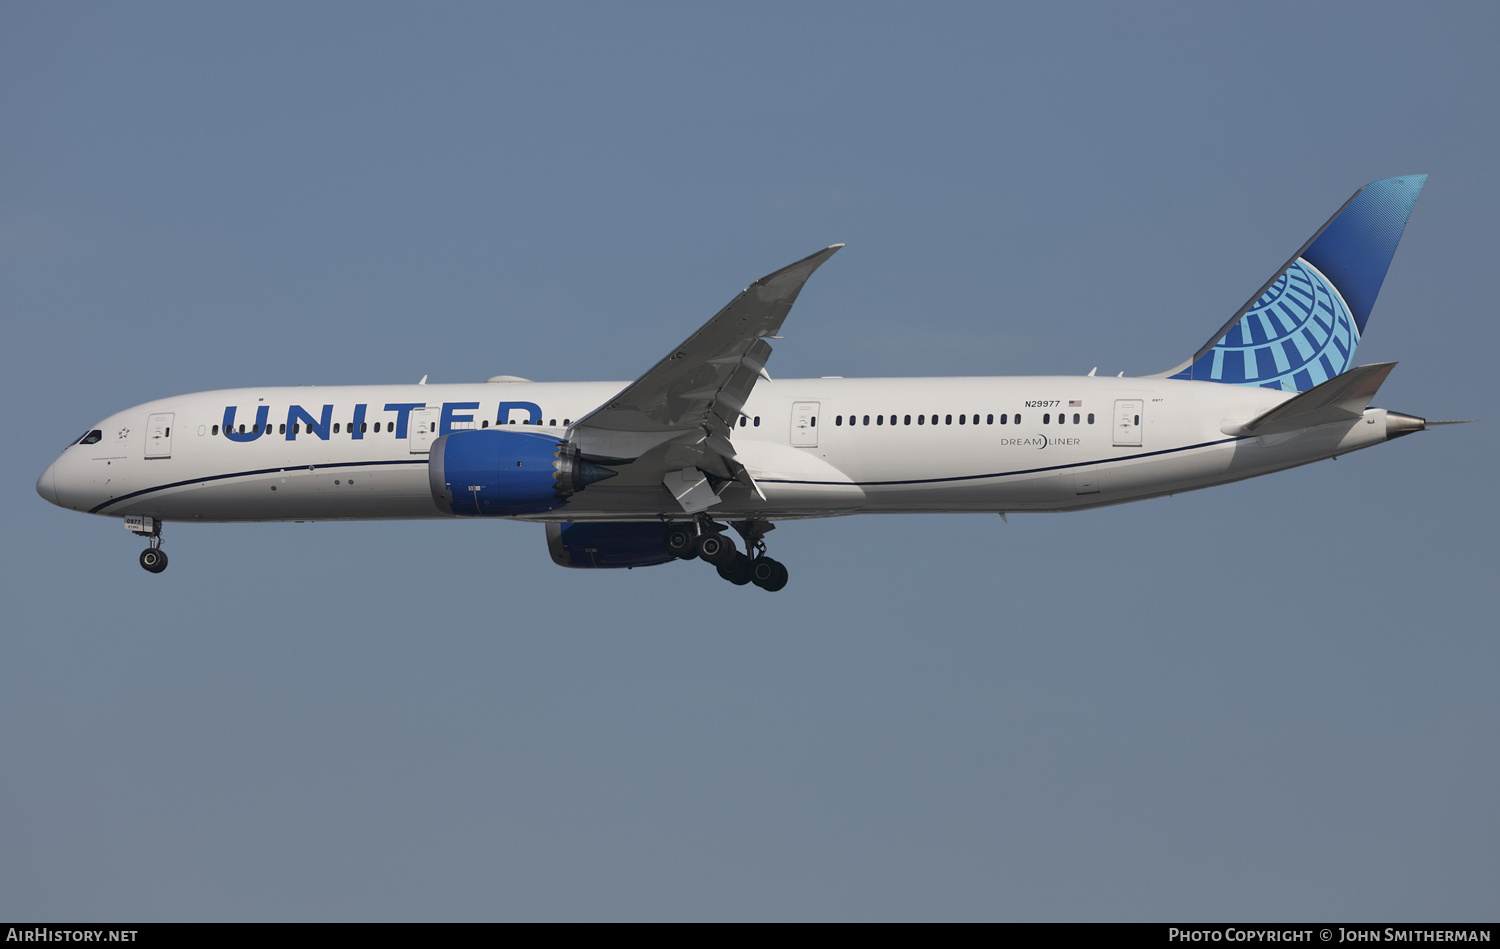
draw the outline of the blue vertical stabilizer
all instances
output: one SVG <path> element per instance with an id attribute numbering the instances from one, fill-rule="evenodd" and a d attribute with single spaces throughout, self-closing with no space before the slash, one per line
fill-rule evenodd
<path id="1" fill-rule="evenodd" d="M 1427 176 L 1413 175 L 1374 181 L 1357 192 L 1188 362 L 1166 374 L 1173 378 L 1212 381 L 1304 392 L 1344 372 L 1352 365 L 1355 351 L 1410 214 Z"/>

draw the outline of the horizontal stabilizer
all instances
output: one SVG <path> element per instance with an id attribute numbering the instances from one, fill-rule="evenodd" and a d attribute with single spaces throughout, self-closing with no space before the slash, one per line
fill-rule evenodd
<path id="1" fill-rule="evenodd" d="M 1354 368 L 1284 402 L 1247 423 L 1223 426 L 1225 434 L 1241 436 L 1263 436 L 1310 428 L 1318 425 L 1356 420 L 1362 417 L 1370 402 L 1396 363 L 1388 362 Z"/>

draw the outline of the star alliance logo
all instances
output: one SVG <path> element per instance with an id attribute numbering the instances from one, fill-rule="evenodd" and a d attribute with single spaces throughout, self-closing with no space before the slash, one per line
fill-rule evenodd
<path id="1" fill-rule="evenodd" d="M 127 428 L 123 427 L 119 430 L 117 438 L 122 440 L 128 437 L 131 431 Z"/>

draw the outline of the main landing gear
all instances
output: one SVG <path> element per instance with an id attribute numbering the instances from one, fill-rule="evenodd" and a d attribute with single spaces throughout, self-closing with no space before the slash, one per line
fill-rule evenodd
<path id="1" fill-rule="evenodd" d="M 140 554 L 139 561 L 144 569 L 154 574 L 158 574 L 165 570 L 168 564 L 168 558 L 165 551 L 161 549 L 161 522 L 155 518 L 135 516 L 125 518 L 125 528 L 140 536 L 149 536 L 149 547 Z"/>
<path id="2" fill-rule="evenodd" d="M 771 592 L 779 591 L 786 585 L 789 576 L 787 568 L 779 562 L 767 556 L 763 537 L 775 526 L 768 521 L 755 519 L 730 523 L 744 540 L 748 554 L 738 552 L 732 538 L 727 535 L 725 526 L 705 517 L 696 522 L 672 524 L 665 539 L 667 550 L 680 559 L 701 559 L 715 567 L 720 577 L 737 585 L 753 584 Z"/>

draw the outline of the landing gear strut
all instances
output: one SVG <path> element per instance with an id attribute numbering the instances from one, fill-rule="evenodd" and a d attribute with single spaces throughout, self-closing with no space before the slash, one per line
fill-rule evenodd
<path id="1" fill-rule="evenodd" d="M 715 567 L 720 577 L 736 585 L 752 584 L 772 592 L 782 589 L 788 581 L 788 572 L 785 566 L 767 556 L 764 535 L 774 528 L 774 523 L 758 518 L 730 523 L 743 539 L 747 553 L 740 553 L 724 526 L 705 516 L 695 522 L 674 524 L 669 527 L 665 541 L 668 551 L 680 559 L 701 559 Z"/>
<path id="2" fill-rule="evenodd" d="M 125 528 L 140 536 L 149 536 L 149 547 L 140 554 L 139 561 L 144 569 L 154 574 L 158 574 L 165 570 L 168 564 L 168 558 L 165 551 L 161 549 L 161 522 L 155 518 L 136 516 L 125 517 Z"/>

